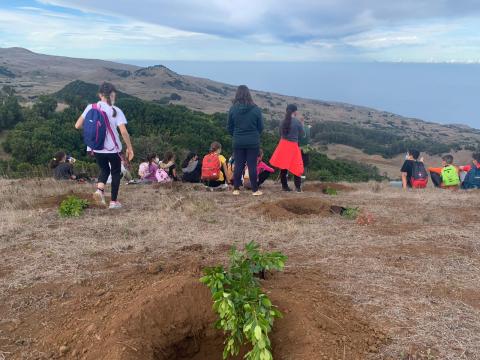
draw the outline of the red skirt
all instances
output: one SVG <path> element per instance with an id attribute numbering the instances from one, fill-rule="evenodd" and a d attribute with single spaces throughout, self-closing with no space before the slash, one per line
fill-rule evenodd
<path id="1" fill-rule="evenodd" d="M 304 167 L 300 149 L 297 142 L 294 142 L 283 139 L 281 139 L 270 160 L 270 164 L 274 167 L 284 170 L 286 169 L 291 173 L 297 176 L 301 176 L 304 171 Z"/>

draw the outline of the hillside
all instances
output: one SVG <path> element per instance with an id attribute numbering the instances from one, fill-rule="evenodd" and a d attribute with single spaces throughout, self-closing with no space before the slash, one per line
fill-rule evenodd
<path id="1" fill-rule="evenodd" d="M 104 80 L 112 81 L 123 92 L 145 100 L 150 100 L 160 103 L 175 103 L 208 113 L 225 112 L 228 108 L 234 95 L 235 87 L 206 79 L 180 75 L 161 65 L 144 68 L 101 60 L 79 59 L 38 54 L 19 48 L 0 49 L 0 88 L 5 85 L 12 86 L 16 92 L 26 100 L 34 100 L 38 95 L 55 93 L 74 80 L 79 80 L 96 84 Z M 422 142 L 427 141 L 432 145 L 424 150 L 437 155 L 450 149 L 476 148 L 480 142 L 480 131 L 461 125 L 442 125 L 404 117 L 390 113 L 353 105 L 290 97 L 272 93 L 254 91 L 255 100 L 263 109 L 267 119 L 275 123 L 281 119 L 286 104 L 292 102 L 297 103 L 305 114 L 308 122 L 312 124 L 338 122 L 342 123 L 335 131 L 347 129 L 352 133 L 351 126 L 369 130 L 367 141 L 371 141 L 372 135 L 375 139 L 369 150 L 365 149 L 365 141 L 360 138 L 361 145 L 356 145 L 352 138 L 352 134 L 345 134 L 340 141 L 338 136 L 319 139 L 318 144 L 340 144 L 357 148 L 368 154 L 377 154 L 393 158 L 404 151 L 407 144 L 397 145 L 403 140 Z M 391 149 L 379 149 L 378 145 L 387 146 L 393 135 L 396 145 Z M 389 160 L 390 165 L 399 165 L 393 160 Z M 436 147 L 442 143 L 447 147 Z"/>

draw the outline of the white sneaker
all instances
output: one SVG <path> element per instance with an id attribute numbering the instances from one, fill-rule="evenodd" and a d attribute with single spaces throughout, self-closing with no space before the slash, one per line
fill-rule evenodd
<path id="1" fill-rule="evenodd" d="M 240 195 L 240 191 L 239 190 L 235 190 L 231 193 L 236 196 Z"/>
<path id="2" fill-rule="evenodd" d="M 252 196 L 262 196 L 263 194 L 263 192 L 259 190 L 256 190 L 258 191 L 252 193 Z"/>
<path id="3" fill-rule="evenodd" d="M 118 209 L 122 208 L 122 204 L 120 202 L 116 201 L 111 201 L 109 207 L 109 209 Z"/>
<path id="4" fill-rule="evenodd" d="M 103 191 L 99 190 L 96 190 L 93 196 L 95 202 L 101 205 L 106 206 L 105 196 Z"/>

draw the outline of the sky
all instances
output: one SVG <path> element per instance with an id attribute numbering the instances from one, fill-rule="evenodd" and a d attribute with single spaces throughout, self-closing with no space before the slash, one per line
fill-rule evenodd
<path id="1" fill-rule="evenodd" d="M 480 1 L 476 0 L 226 0 L 100 0 L 0 0 L 0 47 L 24 47 L 36 52 L 74 57 L 133 60 L 278 61 L 378 62 L 445 62 L 480 63 Z"/>

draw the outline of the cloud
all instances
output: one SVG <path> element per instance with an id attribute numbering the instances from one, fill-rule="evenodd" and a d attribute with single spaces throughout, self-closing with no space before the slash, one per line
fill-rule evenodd
<path id="1" fill-rule="evenodd" d="M 88 12 L 98 12 L 106 14 L 115 14 L 150 23 L 163 25 L 182 30 L 232 38 L 244 38 L 256 34 L 263 34 L 284 42 L 306 42 L 316 39 L 338 39 L 369 31 L 381 26 L 395 26 L 428 19 L 452 19 L 480 14 L 480 2 L 475 0 L 406 0 L 398 1 L 372 0 L 251 0 L 199 0 L 145 0 L 129 1 L 107 0 L 39 0 L 43 3 L 75 8 Z"/>
<path id="2" fill-rule="evenodd" d="M 36 51 L 70 56 L 133 59 L 231 60 L 342 61 L 372 60 L 385 61 L 447 61 L 453 58 L 466 61 L 477 58 L 480 51 L 480 0 L 405 0 L 396 2 L 381 0 L 197 0 L 115 0 L 19 0 L 14 4 L 0 4 L 0 46 L 24 46 Z"/>

